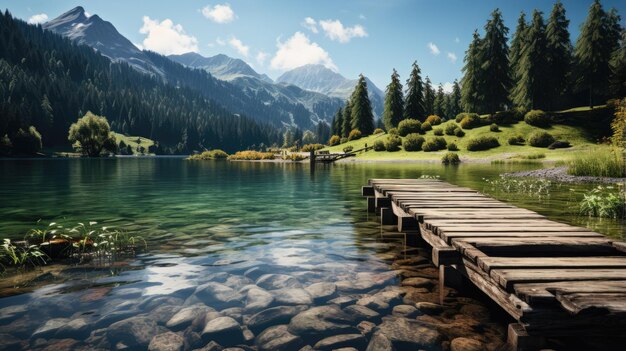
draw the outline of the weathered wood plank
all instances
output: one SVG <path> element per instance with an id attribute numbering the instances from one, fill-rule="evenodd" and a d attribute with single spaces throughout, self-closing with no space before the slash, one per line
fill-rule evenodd
<path id="1" fill-rule="evenodd" d="M 592 232 L 531 232 L 533 231 L 525 232 L 494 232 L 487 231 L 483 232 L 477 232 L 473 233 L 469 232 L 447 233 L 435 233 L 447 242 L 450 243 L 455 239 L 464 239 L 493 238 L 524 238 L 527 240 L 534 240 L 537 238 L 569 237 L 576 238 L 586 237 L 597 238 L 602 238 L 604 235 Z"/>
<path id="2" fill-rule="evenodd" d="M 490 276 L 499 283 L 502 287 L 511 292 L 514 291 L 514 285 L 522 283 L 535 283 L 557 281 L 587 281 L 594 280 L 598 281 L 621 280 L 626 280 L 626 269 L 618 268 L 608 269 L 579 268 L 581 269 L 495 269 L 490 271 Z"/>
<path id="3" fill-rule="evenodd" d="M 601 257 L 482 257 L 478 258 L 478 266 L 488 273 L 493 269 L 514 268 L 518 269 L 525 268 L 616 268 L 626 268 L 626 256 L 605 256 Z"/>
<path id="4" fill-rule="evenodd" d="M 542 257 L 567 255 L 594 256 L 617 255 L 617 250 L 611 245 L 611 241 L 605 238 L 583 237 L 568 237 L 534 238 L 530 240 L 522 238 L 468 238 L 452 239 L 452 242 L 459 241 L 463 241 L 472 245 L 486 254 L 492 256 L 537 257 Z"/>
<path id="5" fill-rule="evenodd" d="M 519 283 L 514 285 L 515 294 L 530 304 L 539 304 L 556 303 L 556 292 L 565 294 L 570 293 L 619 293 L 626 292 L 626 280 L 606 281 L 584 281 L 559 281 L 540 283 Z"/>
<path id="6" fill-rule="evenodd" d="M 597 310 L 601 309 L 614 314 L 621 314 L 626 316 L 626 292 L 621 292 L 617 293 L 573 293 L 567 294 L 557 293 L 556 298 L 565 310 L 574 315 L 582 313 L 586 310 L 590 309 Z"/>

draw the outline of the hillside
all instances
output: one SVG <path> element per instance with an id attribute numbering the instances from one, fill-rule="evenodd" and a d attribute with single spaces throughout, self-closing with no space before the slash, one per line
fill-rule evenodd
<path id="1" fill-rule="evenodd" d="M 591 150 L 602 146 L 597 145 L 597 141 L 582 127 L 559 124 L 546 128 L 540 128 L 529 125 L 524 122 L 520 122 L 512 125 L 499 126 L 500 132 L 491 132 L 489 125 L 463 130 L 466 134 L 462 137 L 443 135 L 447 143 L 454 142 L 460 150 L 456 151 L 463 161 L 484 161 L 489 162 L 494 160 L 521 159 L 528 155 L 545 154 L 545 160 L 554 161 L 570 159 L 579 151 Z M 401 161 L 430 160 L 439 162 L 443 154 L 447 153 L 447 150 L 432 152 L 417 151 L 411 152 L 405 151 L 402 147 L 401 151 L 391 152 L 384 151 L 378 152 L 372 150 L 358 154 L 356 158 L 365 161 Z M 510 137 L 520 135 L 526 138 L 532 133 L 538 131 L 545 131 L 554 136 L 556 140 L 569 141 L 572 147 L 552 150 L 546 148 L 534 147 L 527 144 L 521 145 L 509 145 L 508 141 Z M 333 152 L 343 152 L 344 147 L 351 146 L 356 150 L 364 147 L 365 145 L 372 146 L 376 140 L 387 140 L 387 134 L 377 134 L 324 149 Z M 467 151 L 467 145 L 470 140 L 482 136 L 492 136 L 498 139 L 500 146 L 489 150 L 481 151 Z M 421 135 L 427 140 L 435 137 L 433 129 Z M 445 122 L 433 128 L 439 128 L 449 122 Z"/>

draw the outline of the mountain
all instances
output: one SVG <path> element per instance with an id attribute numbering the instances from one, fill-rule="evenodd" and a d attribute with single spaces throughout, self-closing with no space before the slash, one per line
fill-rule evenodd
<path id="1" fill-rule="evenodd" d="M 98 51 L 103 55 L 115 61 L 122 61 L 126 62 L 134 68 L 144 73 L 156 74 L 162 76 L 163 72 L 157 69 L 141 50 L 140 50 L 125 37 L 119 33 L 113 25 L 109 22 L 105 21 L 97 15 L 87 16 L 83 7 L 78 6 L 54 19 L 43 24 L 42 27 L 62 35 L 75 41 L 80 44 L 88 45 Z"/>
<path id="2" fill-rule="evenodd" d="M 302 115 L 304 111 L 296 106 L 301 106 L 310 113 L 310 120 L 314 124 L 322 120 L 330 123 L 337 110 L 342 107 L 344 100 L 318 92 L 303 89 L 297 86 L 285 83 L 275 84 L 268 76 L 258 73 L 244 61 L 221 54 L 209 58 L 196 53 L 186 53 L 181 55 L 171 55 L 167 58 L 189 67 L 203 70 L 220 79 L 228 82 L 240 88 L 246 93 L 259 98 L 268 106 L 289 105 L 294 106 L 295 111 L 291 111 L 292 118 L 298 126 L 303 126 Z"/>
<path id="3" fill-rule="evenodd" d="M 309 64 L 291 70 L 284 73 L 276 79 L 276 83 L 293 84 L 303 89 L 321 93 L 333 97 L 341 98 L 344 101 L 348 99 L 354 89 L 358 80 L 346 78 L 340 74 L 329 69 L 322 65 L 316 64 Z M 375 84 L 366 77 L 369 95 L 375 115 L 381 117 L 384 104 L 384 92 L 379 89 Z"/>
<path id="4" fill-rule="evenodd" d="M 86 16 L 84 8 L 79 6 L 44 24 L 43 27 L 71 39 L 80 44 L 88 45 L 115 62 L 124 62 L 140 72 L 159 77 L 164 82 L 179 87 L 186 87 L 199 91 L 207 98 L 221 105 L 234 114 L 248 116 L 258 121 L 270 123 L 276 127 L 295 126 L 304 129 L 312 129 L 319 120 L 331 121 L 334 114 L 341 104 L 340 100 L 307 91 L 297 92 L 272 83 L 269 77 L 259 74 L 243 61 L 222 55 L 207 58 L 197 54 L 187 54 L 168 57 L 149 51 L 141 51 L 116 30 L 115 26 L 96 15 Z"/>
<path id="5" fill-rule="evenodd" d="M 167 56 L 174 61 L 190 67 L 202 69 L 210 73 L 215 77 L 222 80 L 231 81 L 234 79 L 242 77 L 253 77 L 270 83 L 274 83 L 267 75 L 258 73 L 244 61 L 240 59 L 233 58 L 223 54 L 219 54 L 211 57 L 205 57 L 197 53 L 190 52 L 180 55 L 171 55 Z"/>
<path id="6" fill-rule="evenodd" d="M 262 110 L 264 105 L 250 100 L 236 88 L 212 77 L 208 73 L 186 68 L 162 56 L 147 52 L 145 54 L 155 65 L 190 82 L 189 86 L 178 85 L 154 75 L 144 74 L 124 62 L 113 62 L 88 46 L 79 44 L 54 32 L 14 19 L 8 12 L 0 13 L 0 104 L 0 134 L 13 139 L 19 131 L 33 126 L 41 133 L 43 144 L 48 147 L 70 147 L 67 138 L 69 126 L 88 111 L 107 117 L 112 129 L 123 134 L 144 136 L 159 143 L 152 152 L 185 153 L 206 148 L 221 148 L 230 152 L 262 145 L 271 145 L 281 141 L 282 136 L 278 129 L 268 123 L 260 123 L 248 117 L 235 115 L 216 101 L 225 101 L 250 108 L 259 108 L 263 114 L 271 114 L 274 110 Z"/>

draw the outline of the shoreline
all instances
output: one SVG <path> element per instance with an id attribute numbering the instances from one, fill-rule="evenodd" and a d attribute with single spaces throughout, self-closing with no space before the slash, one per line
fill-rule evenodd
<path id="1" fill-rule="evenodd" d="M 544 168 L 528 171 L 523 171 L 507 173 L 504 173 L 505 176 L 522 177 L 529 177 L 542 178 L 567 183 L 595 183 L 618 184 L 626 184 L 626 178 L 597 177 L 595 176 L 576 176 L 567 174 L 567 167 L 561 166 L 562 167 Z"/>

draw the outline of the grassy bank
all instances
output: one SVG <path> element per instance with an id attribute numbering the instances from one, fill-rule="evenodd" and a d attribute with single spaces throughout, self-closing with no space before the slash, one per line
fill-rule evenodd
<path id="1" fill-rule="evenodd" d="M 130 146 L 130 150 L 132 150 L 132 155 L 147 155 L 149 152 L 149 148 L 154 145 L 154 141 L 150 139 L 144 137 L 136 136 L 127 136 L 119 133 L 113 132 L 116 139 L 116 142 L 119 146 L 122 141 L 126 146 Z"/>
<path id="2" fill-rule="evenodd" d="M 459 149 L 458 154 L 463 161 L 482 161 L 489 162 L 493 160 L 520 159 L 527 159 L 539 153 L 545 154 L 544 161 L 568 161 L 581 151 L 592 152 L 599 149 L 604 150 L 610 147 L 596 144 L 596 140 L 591 140 L 582 128 L 560 124 L 545 128 L 541 128 L 529 125 L 524 122 L 520 122 L 515 124 L 500 126 L 497 132 L 491 131 L 489 125 L 479 127 L 472 129 L 464 129 L 465 136 L 461 137 L 446 135 L 442 136 L 448 144 L 455 143 Z M 356 158 L 364 161 L 368 160 L 375 161 L 414 161 L 425 160 L 440 161 L 446 150 L 434 152 L 415 151 L 410 152 L 403 149 L 393 152 L 383 151 L 370 151 L 358 154 Z M 527 140 L 530 134 L 542 131 L 550 133 L 556 140 L 569 142 L 573 147 L 551 150 L 544 148 L 530 146 L 527 142 L 522 145 L 509 145 L 509 139 L 516 136 L 521 136 Z M 346 146 L 351 146 L 356 150 L 364 147 L 365 145 L 372 146 L 376 140 L 387 140 L 388 134 L 378 134 L 323 149 L 332 152 L 342 152 Z M 480 137 L 495 137 L 501 146 L 492 149 L 481 151 L 467 151 L 469 141 Z M 421 135 L 428 141 L 435 137 L 435 129 L 445 127 L 446 122 Z"/>

